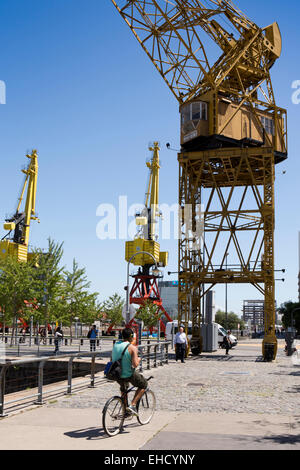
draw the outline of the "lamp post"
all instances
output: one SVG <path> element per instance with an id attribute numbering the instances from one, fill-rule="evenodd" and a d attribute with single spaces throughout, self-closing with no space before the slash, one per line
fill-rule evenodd
<path id="1" fill-rule="evenodd" d="M 151 253 L 144 251 L 139 251 L 132 255 L 127 264 L 127 278 L 126 297 L 126 326 L 129 324 L 130 320 L 129 301 L 129 270 L 131 261 L 138 255 L 143 254 L 149 255 L 153 260 L 155 265 L 155 269 L 151 272 L 155 272 L 157 273 L 153 275 L 159 275 L 160 271 L 158 270 L 157 263 L 154 257 Z"/>

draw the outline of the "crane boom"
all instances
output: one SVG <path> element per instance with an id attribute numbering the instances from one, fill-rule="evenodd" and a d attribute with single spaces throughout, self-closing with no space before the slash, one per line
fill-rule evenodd
<path id="1" fill-rule="evenodd" d="M 26 169 L 21 170 L 25 175 L 25 179 L 18 202 L 15 214 L 10 218 L 6 219 L 4 227 L 8 232 L 0 242 L 0 257 L 3 258 L 10 255 L 15 256 L 20 261 L 27 261 L 30 230 L 30 224 L 31 220 L 39 220 L 36 216 L 36 198 L 38 171 L 38 158 L 37 151 L 33 150 L 31 154 L 25 156 L 30 159 L 30 161 Z M 24 211 L 21 211 L 21 206 L 25 195 L 27 189 Z"/>
<path id="2" fill-rule="evenodd" d="M 251 86 L 261 85 L 267 79 L 269 70 L 281 53 L 281 37 L 277 22 L 263 30 L 249 19 L 229 1 L 219 1 L 209 0 L 204 3 L 199 0 L 111 0 L 181 105 L 211 88 L 222 86 L 232 93 L 238 94 Z M 214 62 L 210 64 L 203 42 L 208 37 L 219 46 L 221 54 L 214 52 Z"/>

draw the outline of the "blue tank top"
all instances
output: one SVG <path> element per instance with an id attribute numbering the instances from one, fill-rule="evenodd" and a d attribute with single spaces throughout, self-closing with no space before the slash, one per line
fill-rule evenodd
<path id="1" fill-rule="evenodd" d="M 134 367 L 133 369 L 132 364 L 131 356 L 127 347 L 127 349 L 124 354 L 122 360 L 122 371 L 121 378 L 127 378 L 131 377 L 134 371 Z M 119 341 L 117 342 L 116 342 L 113 348 L 112 355 L 112 360 L 113 362 L 120 359 L 123 351 L 126 347 L 128 344 L 128 342 Z"/>

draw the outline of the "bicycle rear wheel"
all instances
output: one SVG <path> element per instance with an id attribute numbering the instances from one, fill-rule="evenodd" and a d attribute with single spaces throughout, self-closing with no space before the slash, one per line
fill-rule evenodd
<path id="1" fill-rule="evenodd" d="M 125 407 L 123 402 L 120 397 L 115 396 L 108 400 L 104 407 L 102 417 L 103 427 L 105 431 L 108 436 L 114 436 L 120 433 L 121 429 L 122 429 L 125 417 Z"/>
<path id="2" fill-rule="evenodd" d="M 139 401 L 138 406 L 138 416 L 137 418 L 139 423 L 142 425 L 148 424 L 151 420 L 155 412 L 156 400 L 154 393 L 150 390 L 149 390 L 144 393 L 144 394 Z"/>

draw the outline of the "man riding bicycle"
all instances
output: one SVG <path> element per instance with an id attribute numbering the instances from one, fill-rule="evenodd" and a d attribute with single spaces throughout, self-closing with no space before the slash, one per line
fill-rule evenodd
<path id="1" fill-rule="evenodd" d="M 134 340 L 134 335 L 133 330 L 129 328 L 125 328 L 122 332 L 123 341 L 116 342 L 112 351 L 112 362 L 116 361 L 120 359 L 123 351 L 126 350 L 122 358 L 122 368 L 121 379 L 118 381 L 122 394 L 126 392 L 128 383 L 129 381 L 134 387 L 138 387 L 131 404 L 128 406 L 126 411 L 136 416 L 138 416 L 137 408 L 136 407 L 137 403 L 143 395 L 147 387 L 147 380 L 135 370 L 138 366 L 141 360 L 138 356 L 138 349 L 132 344 Z"/>

